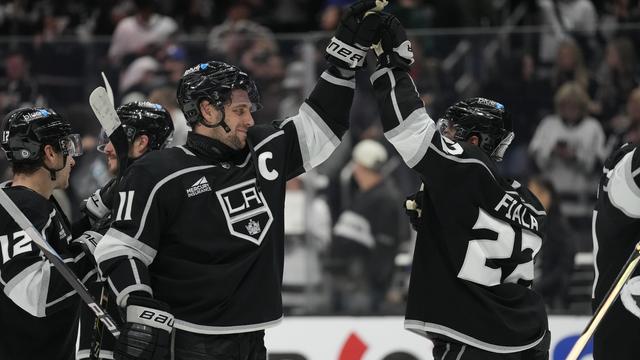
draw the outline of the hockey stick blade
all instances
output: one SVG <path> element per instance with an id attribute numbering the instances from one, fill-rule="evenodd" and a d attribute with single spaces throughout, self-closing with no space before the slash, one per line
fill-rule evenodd
<path id="1" fill-rule="evenodd" d="M 107 78 L 103 71 L 102 73 L 101 71 L 101 75 L 103 79 L 105 86 L 106 92 L 110 101 L 112 106 L 115 106 L 115 103 L 113 91 Z"/>
<path id="2" fill-rule="evenodd" d="M 120 120 L 114 108 L 104 87 L 97 87 L 90 95 L 89 101 L 92 109 L 98 120 L 107 133 L 110 138 L 111 135 L 121 124 Z"/>
<path id="3" fill-rule="evenodd" d="M 128 154 L 129 146 L 126 134 L 124 129 L 121 125 L 121 122 L 105 88 L 101 87 L 97 87 L 90 95 L 89 102 L 93 111 L 101 125 L 105 130 L 109 138 L 112 143 L 118 157 L 119 165 L 119 176 L 120 178 L 127 165 Z"/>
<path id="4" fill-rule="evenodd" d="M 586 345 L 606 314 L 610 307 L 619 295 L 623 287 L 634 271 L 640 261 L 640 242 L 635 245 L 634 250 L 622 268 L 616 279 L 608 291 L 603 301 L 598 307 L 590 321 L 583 332 L 574 345 L 566 360 L 577 360 Z"/>
<path id="5" fill-rule="evenodd" d="M 79 280 L 75 274 L 63 261 L 57 252 L 44 240 L 40 234 L 22 212 L 9 197 L 3 189 L 0 189 L 0 204 L 8 213 L 12 218 L 25 232 L 31 239 L 42 251 L 46 257 L 80 296 L 82 299 L 115 337 L 119 336 L 120 332 L 115 322 L 107 312 L 97 304 L 83 283 Z"/>

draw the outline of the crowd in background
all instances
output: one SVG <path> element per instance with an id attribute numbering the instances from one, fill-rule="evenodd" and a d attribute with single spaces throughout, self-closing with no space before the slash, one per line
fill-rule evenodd
<path id="1" fill-rule="evenodd" d="M 511 116 L 516 137 L 500 170 L 528 184 L 549 211 L 548 237 L 540 256 L 541 278 L 535 283 L 554 311 L 588 311 L 588 291 L 583 307 L 572 308 L 572 285 L 576 254 L 591 252 L 591 216 L 603 159 L 622 143 L 640 140 L 640 72 L 637 59 L 640 41 L 640 2 L 636 0 L 395 0 L 388 7 L 408 28 L 417 62 L 410 70 L 430 116 L 437 119 L 451 103 L 463 97 L 483 96 L 502 102 Z M 257 82 L 264 108 L 253 115 L 261 123 L 293 116 L 325 65 L 322 51 L 330 31 L 337 27 L 342 9 L 350 0 L 187 0 L 91 0 L 12 0 L 0 3 L 0 115 L 27 104 L 52 107 L 69 119 L 82 136 L 86 154 L 78 160 L 72 176 L 70 189 L 62 197 L 69 213 L 76 217 L 80 201 L 109 179 L 103 157 L 94 147 L 100 130 L 88 105 L 88 93 L 100 83 L 99 72 L 104 70 L 113 85 L 118 103 L 147 99 L 162 104 L 171 112 L 176 129 L 172 145 L 183 144 L 189 129 L 175 102 L 176 83 L 187 68 L 204 60 L 224 60 L 242 67 Z M 381 182 L 395 210 L 400 210 L 405 195 L 415 192 L 420 182 L 383 139 L 367 75 L 359 74 L 347 141 L 314 173 L 291 181 L 287 188 L 287 238 L 284 299 L 288 312 L 298 314 L 402 313 L 413 238 L 407 219 L 388 217 L 386 242 L 350 242 L 340 238 L 340 218 L 357 206 L 381 206 L 361 203 L 371 188 L 362 185 L 363 177 Z M 382 165 L 370 166 L 351 151 L 363 139 L 374 139 L 383 145 Z M 6 160 L 0 159 L 1 179 L 10 178 Z"/>

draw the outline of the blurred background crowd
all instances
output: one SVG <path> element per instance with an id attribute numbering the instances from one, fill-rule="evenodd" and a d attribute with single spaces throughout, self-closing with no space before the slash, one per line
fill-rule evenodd
<path id="1" fill-rule="evenodd" d="M 463 97 L 484 96 L 504 103 L 513 120 L 516 137 L 499 170 L 526 183 L 539 196 L 550 214 L 546 241 L 539 258 L 536 286 L 544 296 L 552 313 L 589 313 L 592 273 L 591 214 L 603 160 L 622 143 L 640 140 L 640 74 L 637 60 L 640 41 L 640 2 L 636 0 L 392 0 L 387 10 L 395 14 L 409 30 L 416 60 L 411 72 L 429 114 L 436 120 L 450 104 Z M 86 154 L 77 160 L 68 191 L 57 195 L 72 218 L 77 216 L 80 202 L 109 179 L 103 155 L 95 149 L 100 128 L 88 105 L 88 93 L 101 83 L 99 72 L 104 71 L 114 87 L 117 104 L 146 99 L 164 105 L 171 113 L 177 130 L 172 145 L 183 144 L 188 129 L 175 100 L 176 84 L 186 68 L 207 60 L 223 60 L 238 65 L 256 79 L 264 108 L 253 115 L 257 122 L 264 123 L 294 115 L 325 66 L 323 50 L 348 0 L 5 0 L 0 2 L 0 115 L 23 105 L 49 106 L 70 120 L 83 139 Z M 290 181 L 287 187 L 286 223 L 285 306 L 290 314 L 402 314 L 415 235 L 402 211 L 403 197 L 418 190 L 420 182 L 383 138 L 367 74 L 357 77 L 357 90 L 351 115 L 351 129 L 335 155 L 313 173 Z M 365 208 L 381 209 L 369 219 L 375 239 L 363 239 L 343 233 L 341 223 L 350 211 Z M 0 179 L 9 179 L 10 173 L 3 153 L 0 157 Z"/>

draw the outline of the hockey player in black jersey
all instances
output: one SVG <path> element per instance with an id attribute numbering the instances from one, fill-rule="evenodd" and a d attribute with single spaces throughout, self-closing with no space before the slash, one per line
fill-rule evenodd
<path id="1" fill-rule="evenodd" d="M 171 141 L 174 128 L 172 119 L 168 111 L 158 104 L 147 102 L 132 102 L 118 107 L 116 111 L 128 138 L 128 161 L 123 166 L 129 165 L 151 151 L 162 149 Z M 112 219 L 112 204 L 120 166 L 115 149 L 103 132 L 99 141 L 98 149 L 104 153 L 106 158 L 108 171 L 114 178 L 101 188 L 95 191 L 85 202 L 82 211 L 86 216 L 80 221 L 74 225 L 74 232 L 84 231 L 89 228 L 99 232 L 107 231 Z M 113 359 L 114 338 L 96 320 L 95 314 L 87 308 L 83 308 L 81 312 L 81 323 L 79 345 L 76 359 L 89 359 L 93 348 L 95 354 L 99 353 L 93 347 L 100 346 L 99 355 L 100 359 Z M 107 309 L 108 313 L 117 314 L 118 310 L 112 292 L 103 290 L 103 282 L 92 282 L 88 287 L 96 299 L 102 296 L 108 296 Z"/>
<path id="2" fill-rule="evenodd" d="M 0 326 L 3 330 L 0 339 L 0 360 L 74 359 L 78 317 L 80 306 L 84 306 L 73 289 L 23 230 L 12 219 L 4 208 L 0 209 Z M 70 223 L 52 196 L 54 189 L 67 189 L 70 172 L 75 163 L 73 157 L 82 154 L 78 134 L 71 134 L 71 127 L 68 122 L 52 110 L 43 108 L 21 108 L 7 115 L 3 121 L 1 145 L 12 167 L 13 177 L 11 182 L 3 184 L 6 193 L 82 282 L 88 279 L 96 273 L 93 261 L 83 251 L 83 245 L 92 248 L 101 235 L 89 231 L 72 241 Z"/>
<path id="3" fill-rule="evenodd" d="M 430 118 L 407 71 L 413 60 L 411 46 L 399 21 L 390 14 L 382 14 L 382 42 L 376 49 L 379 65 L 371 78 L 380 110 L 385 136 L 398 151 L 406 163 L 420 175 L 424 185 L 421 214 L 413 261 L 404 328 L 432 339 L 434 345 L 433 354 L 435 359 L 479 360 L 494 359 L 547 359 L 549 343 L 547 316 L 542 298 L 531 289 L 534 268 L 533 259 L 540 248 L 544 211 L 537 199 L 517 182 L 502 178 L 495 167 L 513 138 L 510 121 L 502 105 L 492 100 L 477 98 L 461 101 L 450 107 L 438 124 Z"/>
<path id="4" fill-rule="evenodd" d="M 337 146 L 346 130 L 355 86 L 354 72 L 361 67 L 377 30 L 379 18 L 376 14 L 364 17 L 364 13 L 376 5 L 374 1 L 361 1 L 349 8 L 327 51 L 332 65 L 321 76 L 309 97 L 301 106 L 298 114 L 273 125 L 255 126 L 251 113 L 261 107 L 258 90 L 249 76 L 238 68 L 225 62 L 212 61 L 200 64 L 186 71 L 178 86 L 178 102 L 192 128 L 185 145 L 151 153 L 136 161 L 127 171 L 120 184 L 114 206 L 117 218 L 95 251 L 98 264 L 115 292 L 118 305 L 125 309 L 126 323 L 117 342 L 114 355 L 116 359 L 164 359 L 170 351 L 175 359 L 265 359 L 264 330 L 282 320 L 283 224 L 285 181 L 325 161 Z"/>
<path id="5" fill-rule="evenodd" d="M 640 239 L 640 152 L 638 144 L 626 144 L 611 155 L 605 162 L 602 176 L 598 189 L 598 198 L 593 215 L 593 231 L 595 270 L 593 297 L 593 307 L 594 311 L 604 299 L 626 260 L 634 250 L 635 245 Z M 593 354 L 595 360 L 627 360 L 640 358 L 640 351 L 636 342 L 640 337 L 640 270 L 636 268 L 635 272 L 622 289 L 620 295 L 610 307 L 595 332 Z"/>

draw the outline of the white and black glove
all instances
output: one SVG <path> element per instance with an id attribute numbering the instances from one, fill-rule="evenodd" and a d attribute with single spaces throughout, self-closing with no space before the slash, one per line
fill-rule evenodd
<path id="1" fill-rule="evenodd" d="M 96 190 L 85 202 L 82 210 L 89 218 L 92 224 L 108 215 L 111 211 L 111 208 L 113 204 L 114 194 L 116 190 L 116 180 L 115 178 L 111 180 L 104 186 L 100 189 Z"/>
<path id="2" fill-rule="evenodd" d="M 93 231 L 85 231 L 82 235 L 76 238 L 71 240 L 70 245 L 80 246 L 85 253 L 89 255 L 93 256 L 95 249 L 98 243 L 101 239 L 103 235 L 97 232 Z"/>
<path id="3" fill-rule="evenodd" d="M 373 47 L 378 59 L 379 67 L 396 68 L 407 71 L 414 61 L 411 43 L 408 39 L 405 30 L 400 22 L 395 16 L 388 13 L 380 13 L 381 22 L 380 29 L 380 43 L 374 45 Z"/>
<path id="4" fill-rule="evenodd" d="M 153 360 L 164 360 L 168 355 L 170 351 L 171 332 L 173 331 L 174 317 L 169 311 L 169 306 L 165 303 L 151 298 L 131 295 L 127 300 L 126 313 L 126 322 L 116 343 L 114 351 L 114 360 L 130 360 L 134 359 Z"/>
<path id="5" fill-rule="evenodd" d="M 628 280 L 624 286 L 620 294 L 621 300 L 625 308 L 636 317 L 640 318 L 640 276 L 636 276 Z"/>
<path id="6" fill-rule="evenodd" d="M 328 61 L 341 69 L 356 70 L 363 67 L 367 51 L 371 48 L 372 44 L 378 41 L 379 35 L 380 18 L 379 13 L 384 7 L 388 3 L 387 0 L 359 0 L 347 8 L 334 35 L 326 49 L 326 56 Z"/>

